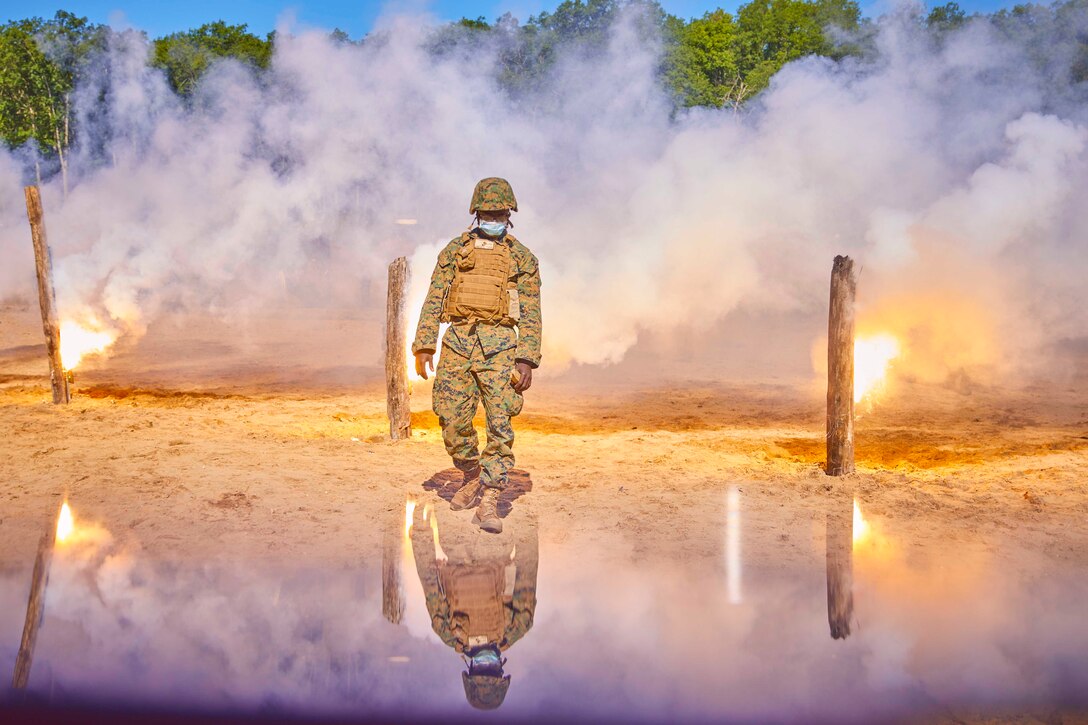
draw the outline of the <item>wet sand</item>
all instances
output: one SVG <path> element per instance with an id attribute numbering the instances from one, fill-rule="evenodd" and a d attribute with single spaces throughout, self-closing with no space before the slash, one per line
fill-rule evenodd
<path id="1" fill-rule="evenodd" d="M 894 521 L 897 555 L 909 560 L 939 557 L 953 547 L 1000 558 L 1000 566 L 1044 580 L 1088 574 L 1088 390 L 1074 380 L 1011 389 L 964 384 L 935 385 L 900 380 L 886 399 L 861 412 L 857 423 L 857 474 L 833 480 L 823 474 L 823 400 L 810 377 L 738 383 L 699 380 L 658 381 L 596 374 L 591 386 L 574 374 L 538 378 L 516 423 L 518 467 L 531 474 L 532 490 L 515 501 L 512 514 L 538 520 L 541 550 L 560 562 L 587 557 L 605 571 L 634 564 L 668 571 L 670 561 L 721 571 L 729 487 L 743 494 L 745 565 L 756 570 L 789 570 L 810 558 L 813 531 L 823 531 L 829 504 L 854 497 L 868 518 Z M 72 404 L 51 405 L 33 310 L 7 308 L 0 316 L 0 482 L 0 576 L 28 570 L 41 532 L 52 525 L 60 500 L 67 496 L 81 521 L 102 523 L 119 543 L 130 542 L 148 557 L 192 562 L 233 560 L 336 567 L 382 550 L 383 523 L 402 514 L 406 492 L 424 493 L 423 483 L 448 465 L 426 383 L 413 385 L 413 439 L 388 443 L 383 386 L 372 349 L 348 358 L 324 355 L 307 333 L 374 338 L 377 322 L 348 316 L 279 320 L 280 340 L 235 344 L 215 322 L 165 321 L 150 330 L 147 337 L 77 371 Z"/>

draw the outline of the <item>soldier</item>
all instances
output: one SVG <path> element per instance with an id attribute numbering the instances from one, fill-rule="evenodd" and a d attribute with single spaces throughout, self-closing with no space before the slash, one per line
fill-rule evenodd
<path id="1" fill-rule="evenodd" d="M 478 506 L 473 522 L 489 533 L 501 533 L 502 523 L 497 510 L 498 496 L 514 463 L 512 418 L 522 410 L 524 393 L 532 384 L 532 370 L 539 366 L 541 338 L 540 281 L 537 258 L 509 232 L 511 212 L 517 211 L 517 203 L 508 181 L 493 177 L 482 179 L 475 188 L 468 211 L 476 216 L 470 229 L 451 241 L 439 255 L 412 345 L 417 373 L 426 380 L 428 368 L 435 373 L 431 404 L 440 421 L 445 447 L 464 480 L 450 504 L 454 511 Z M 482 399 L 486 415 L 488 441 L 481 455 L 472 420 Z M 440 321 L 451 323 L 442 340 L 442 353 L 436 371 L 433 364 Z"/>

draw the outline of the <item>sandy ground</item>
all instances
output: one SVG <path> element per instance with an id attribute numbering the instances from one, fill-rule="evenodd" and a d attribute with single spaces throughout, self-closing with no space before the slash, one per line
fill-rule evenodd
<path id="1" fill-rule="evenodd" d="M 180 318 L 153 326 L 138 344 L 121 344 L 107 360 L 92 361 L 77 374 L 72 404 L 54 407 L 49 400 L 36 310 L 9 306 L 0 318 L 0 414 L 6 434 L 0 444 L 0 565 L 26 560 L 61 497 L 67 495 L 85 517 L 106 521 L 138 538 L 145 550 L 205 555 L 215 551 L 334 558 L 350 548 L 378 547 L 381 531 L 359 528 L 355 522 L 402 505 L 403 493 L 448 466 L 426 384 L 413 386 L 413 440 L 388 443 L 383 390 L 372 350 L 330 364 L 318 338 L 375 337 L 376 321 L 326 314 L 271 320 L 279 338 L 255 342 L 230 333 L 227 325 L 210 319 Z M 746 486 L 755 508 L 788 506 L 798 517 L 817 516 L 832 485 L 852 487 L 872 514 L 913 522 L 915 540 L 952 534 L 995 535 L 1056 559 L 1088 562 L 1088 392 L 1075 382 L 998 390 L 969 385 L 935 386 L 901 382 L 894 396 L 861 413 L 857 425 L 858 474 L 840 483 L 823 475 L 823 405 L 811 380 L 759 383 L 674 382 L 651 387 L 625 379 L 621 366 L 594 378 L 569 376 L 538 380 L 516 425 L 518 466 L 532 472 L 533 491 L 518 502 L 539 517 L 545 539 L 587 541 L 622 556 L 711 556 L 720 548 L 720 519 L 694 514 L 731 483 Z"/>

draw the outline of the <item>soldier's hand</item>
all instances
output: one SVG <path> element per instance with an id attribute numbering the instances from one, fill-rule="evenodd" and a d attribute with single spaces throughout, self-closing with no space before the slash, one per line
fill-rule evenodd
<path id="1" fill-rule="evenodd" d="M 518 361 L 515 365 L 515 369 L 520 377 L 517 383 L 513 386 L 516 392 L 522 393 L 529 389 L 532 383 L 532 369 L 528 363 Z"/>
<path id="2" fill-rule="evenodd" d="M 433 362 L 433 353 L 420 352 L 415 354 L 415 368 L 418 375 L 425 380 L 428 379 L 428 367 L 433 374 L 434 369 Z"/>

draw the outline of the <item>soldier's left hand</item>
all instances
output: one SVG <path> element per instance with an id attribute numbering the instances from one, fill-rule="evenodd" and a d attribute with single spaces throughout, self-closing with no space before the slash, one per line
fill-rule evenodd
<path id="1" fill-rule="evenodd" d="M 516 362 L 515 368 L 520 378 L 517 383 L 513 386 L 516 392 L 522 393 L 529 389 L 532 383 L 532 369 L 528 363 L 522 362 Z"/>

